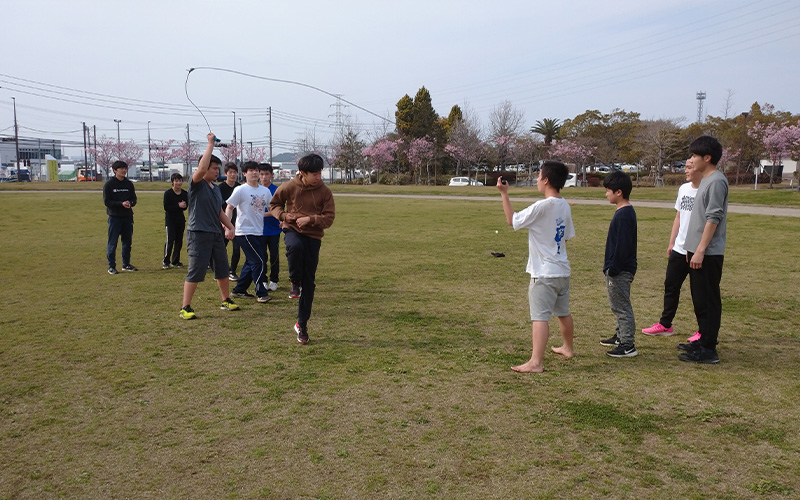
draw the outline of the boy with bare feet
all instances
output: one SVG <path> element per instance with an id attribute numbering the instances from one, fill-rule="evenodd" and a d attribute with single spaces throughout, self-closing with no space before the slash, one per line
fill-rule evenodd
<path id="1" fill-rule="evenodd" d="M 529 255 L 526 271 L 532 276 L 528 291 L 532 324 L 532 354 L 530 360 L 521 365 L 511 367 L 514 371 L 524 373 L 543 373 L 543 357 L 549 334 L 549 321 L 552 316 L 557 316 L 563 341 L 562 346 L 552 348 L 553 352 L 568 357 L 574 356 L 573 345 L 573 322 L 569 307 L 570 269 L 565 242 L 575 236 L 569 203 L 559 194 L 568 177 L 568 168 L 561 162 L 545 161 L 541 168 L 537 182 L 538 191 L 545 195 L 545 199 L 539 201 L 519 212 L 514 212 L 508 194 L 508 185 L 499 177 L 497 185 L 501 195 L 502 203 L 507 222 L 516 230 L 524 228 L 528 230 Z"/>

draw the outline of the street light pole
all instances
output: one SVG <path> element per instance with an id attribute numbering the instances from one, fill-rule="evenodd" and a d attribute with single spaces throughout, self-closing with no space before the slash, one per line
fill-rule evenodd
<path id="1" fill-rule="evenodd" d="M 150 172 L 149 179 L 151 183 L 152 181 L 152 170 L 151 151 L 151 147 L 150 126 L 150 121 L 147 122 L 148 128 L 148 160 L 149 174 Z"/>
<path id="2" fill-rule="evenodd" d="M 117 124 L 118 134 L 118 147 L 120 144 L 120 126 L 121 120 L 115 119 L 114 118 L 114 122 Z"/>
<path id="3" fill-rule="evenodd" d="M 250 156 L 250 161 L 253 161 L 253 144 L 251 141 L 247 141 L 248 146 L 249 144 Z"/>
<path id="4" fill-rule="evenodd" d="M 233 141 L 234 147 L 237 143 L 236 126 L 236 114 L 234 110 L 233 113 Z M 236 159 L 237 158 L 234 158 L 234 163 Z"/>
<path id="5" fill-rule="evenodd" d="M 239 118 L 239 135 L 240 157 L 240 161 L 243 165 L 244 161 L 243 155 L 244 149 L 243 133 L 242 126 L 242 120 L 243 119 Z"/>

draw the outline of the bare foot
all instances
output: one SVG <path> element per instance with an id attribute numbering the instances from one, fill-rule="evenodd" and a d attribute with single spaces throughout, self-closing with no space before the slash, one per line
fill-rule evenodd
<path id="1" fill-rule="evenodd" d="M 559 346 L 561 347 L 551 347 L 551 348 L 553 352 L 564 356 L 568 358 L 574 357 L 574 353 L 572 349 L 568 349 L 564 346 Z"/>
<path id="2" fill-rule="evenodd" d="M 516 372 L 521 373 L 543 373 L 543 365 L 540 363 L 536 363 L 532 361 L 534 360 L 530 360 L 526 363 L 518 366 L 512 366 L 511 369 Z"/>

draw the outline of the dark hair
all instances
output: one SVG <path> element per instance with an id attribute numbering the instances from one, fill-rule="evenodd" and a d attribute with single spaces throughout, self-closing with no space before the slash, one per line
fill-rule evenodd
<path id="1" fill-rule="evenodd" d="M 257 163 L 253 161 L 246 161 L 242 166 L 242 173 L 246 173 L 250 170 L 258 170 L 259 167 Z"/>
<path id="2" fill-rule="evenodd" d="M 116 160 L 111 166 L 112 170 L 115 171 L 120 168 L 123 168 L 127 169 L 129 168 L 127 163 L 123 161 L 119 160 Z"/>
<path id="3" fill-rule="evenodd" d="M 267 171 L 271 173 L 273 173 L 273 168 L 271 164 L 269 163 L 261 163 L 258 165 L 259 171 Z"/>
<path id="4" fill-rule="evenodd" d="M 172 174 L 170 178 L 170 182 L 174 182 L 176 180 L 183 180 L 183 176 L 179 173 L 176 172 Z"/>
<path id="5" fill-rule="evenodd" d="M 228 170 L 235 170 L 238 174 L 239 170 L 237 166 L 234 162 L 226 162 L 224 166 L 224 171 L 227 175 Z"/>
<path id="6" fill-rule="evenodd" d="M 324 160 L 320 155 L 316 154 L 308 154 L 300 159 L 298 162 L 298 170 L 304 172 L 319 172 L 323 170 L 324 164 Z"/>
<path id="7" fill-rule="evenodd" d="M 222 161 L 219 158 L 212 154 L 210 157 L 209 163 L 209 167 L 212 164 L 222 165 Z M 202 160 L 203 156 L 200 156 L 199 160 Z"/>
<path id="8" fill-rule="evenodd" d="M 630 176 L 624 172 L 620 171 L 614 171 L 606 176 L 603 182 L 604 187 L 613 191 L 621 190 L 624 199 L 628 200 L 633 187 Z"/>
<path id="9" fill-rule="evenodd" d="M 545 160 L 541 167 L 541 175 L 543 179 L 547 179 L 549 185 L 559 191 L 563 188 L 569 174 L 567 166 L 563 163 L 552 160 Z"/>
<path id="10" fill-rule="evenodd" d="M 689 153 L 702 156 L 710 155 L 711 157 L 710 164 L 717 165 L 722 155 L 722 147 L 718 140 L 710 136 L 701 136 L 693 141 L 689 146 Z"/>

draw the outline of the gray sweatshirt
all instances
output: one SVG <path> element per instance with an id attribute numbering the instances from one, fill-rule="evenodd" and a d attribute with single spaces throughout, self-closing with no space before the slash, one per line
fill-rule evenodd
<path id="1" fill-rule="evenodd" d="M 685 247 L 688 252 L 695 253 L 701 240 L 706 223 L 711 222 L 717 224 L 716 230 L 706 250 L 705 255 L 724 255 L 726 240 L 726 235 L 728 200 L 728 194 L 729 188 L 727 179 L 722 172 L 716 170 L 710 175 L 702 179 L 697 192 L 689 221 Z"/>

